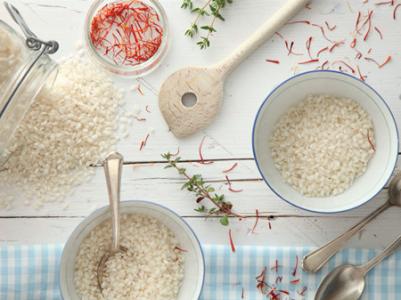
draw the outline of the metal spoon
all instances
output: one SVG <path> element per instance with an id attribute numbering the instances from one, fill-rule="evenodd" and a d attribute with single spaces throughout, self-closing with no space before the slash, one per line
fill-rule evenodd
<path id="1" fill-rule="evenodd" d="M 389 187 L 389 196 L 388 201 L 364 219 L 362 220 L 347 231 L 332 241 L 323 246 L 307 255 L 303 258 L 302 265 L 303 270 L 314 273 L 318 271 L 326 264 L 328 260 L 344 247 L 347 241 L 364 227 L 371 221 L 384 211 L 392 206 L 396 206 L 401 207 L 401 173 L 398 173 L 392 180 Z"/>
<path id="2" fill-rule="evenodd" d="M 121 180 L 123 161 L 123 156 L 119 153 L 113 152 L 106 158 L 103 165 L 105 173 L 109 197 L 109 201 L 112 217 L 112 243 L 111 247 L 102 257 L 99 262 L 97 270 L 97 280 L 99 289 L 102 290 L 102 286 L 105 270 L 106 263 L 110 257 L 120 252 L 125 252 L 128 250 L 126 248 L 120 245 L 120 217 L 119 212 L 120 192 Z"/>
<path id="3" fill-rule="evenodd" d="M 350 265 L 351 264 L 339 266 L 325 277 L 320 286 L 315 297 L 315 300 L 355 300 L 360 299 L 366 285 L 365 278 L 366 274 L 377 265 L 382 262 L 382 260 L 394 253 L 401 245 L 401 236 L 389 246 L 380 254 L 365 264 L 360 266 Z"/>

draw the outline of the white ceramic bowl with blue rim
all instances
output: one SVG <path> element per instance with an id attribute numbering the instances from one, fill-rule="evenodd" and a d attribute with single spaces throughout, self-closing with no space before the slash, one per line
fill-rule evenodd
<path id="1" fill-rule="evenodd" d="M 274 89 L 262 104 L 257 114 L 254 125 L 252 138 L 254 157 L 259 170 L 264 180 L 268 185 L 280 198 L 297 207 L 305 210 L 322 213 L 334 213 L 346 211 L 357 207 L 367 202 L 380 192 L 393 173 L 397 160 L 399 143 L 397 127 L 393 115 L 383 98 L 371 87 L 364 82 L 350 75 L 334 71 L 313 71 L 299 74 L 287 80 Z M 371 160 L 365 173 L 354 181 L 351 187 L 341 194 L 329 197 L 313 198 L 302 195 L 285 182 L 273 162 L 269 144 L 269 140 L 275 125 L 281 116 L 291 108 L 311 94 L 329 94 L 334 96 L 351 98 L 359 103 L 370 115 L 374 125 L 376 144 L 376 152 Z"/>
<path id="2" fill-rule="evenodd" d="M 181 217 L 171 210 L 163 206 L 151 202 L 143 201 L 122 201 L 120 204 L 120 213 L 134 213 L 146 215 L 157 219 L 174 233 L 180 245 L 184 249 L 188 251 L 184 253 L 185 258 L 184 277 L 182 285 L 177 300 L 199 299 L 204 282 L 205 270 L 205 265 L 203 252 L 199 241 L 191 228 Z M 83 220 L 73 232 L 69 238 L 63 250 L 60 269 L 60 287 L 62 298 L 66 300 L 77 300 L 81 299 L 78 295 L 74 283 L 74 273 L 75 259 L 78 253 L 80 245 L 87 235 L 97 226 L 106 220 L 111 218 L 109 207 L 107 206 L 97 210 Z"/>

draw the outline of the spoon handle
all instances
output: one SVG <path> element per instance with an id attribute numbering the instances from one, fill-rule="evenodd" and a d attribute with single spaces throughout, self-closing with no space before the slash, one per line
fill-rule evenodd
<path id="1" fill-rule="evenodd" d="M 223 77 L 228 74 L 233 70 L 248 56 L 260 46 L 278 30 L 311 0 L 288 0 L 271 18 L 264 23 L 260 29 L 256 32 L 246 41 L 242 44 L 225 60 L 216 66 L 217 71 L 219 71 Z"/>
<path id="2" fill-rule="evenodd" d="M 368 273 L 369 271 L 380 263 L 386 258 L 394 253 L 401 245 L 401 236 L 400 236 L 381 253 L 365 264 L 360 267 L 360 268 L 364 274 Z"/>
<path id="3" fill-rule="evenodd" d="M 123 156 L 117 152 L 113 152 L 107 156 L 104 162 L 104 168 L 106 179 L 109 198 L 109 202 L 112 215 L 112 251 L 118 251 L 120 247 L 119 248 L 120 232 L 120 217 L 119 213 L 120 193 L 121 180 L 123 161 Z"/>
<path id="4" fill-rule="evenodd" d="M 304 271 L 310 272 L 314 273 L 318 271 L 326 264 L 328 260 L 344 247 L 345 243 L 353 236 L 380 214 L 392 205 L 388 201 L 380 207 L 358 223 L 344 233 L 325 245 L 307 255 L 303 258 L 302 267 Z"/>

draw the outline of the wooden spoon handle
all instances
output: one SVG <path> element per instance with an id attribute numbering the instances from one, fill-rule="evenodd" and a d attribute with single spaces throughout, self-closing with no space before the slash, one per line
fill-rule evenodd
<path id="1" fill-rule="evenodd" d="M 248 56 L 253 52 L 260 46 L 268 39 L 273 36 L 276 31 L 278 30 L 311 0 L 288 0 L 286 4 L 277 11 L 269 20 L 264 23 L 260 29 L 256 32 L 246 41 L 242 44 L 226 59 L 217 65 L 216 68 L 218 70 L 222 77 L 224 77 L 232 71 Z"/>

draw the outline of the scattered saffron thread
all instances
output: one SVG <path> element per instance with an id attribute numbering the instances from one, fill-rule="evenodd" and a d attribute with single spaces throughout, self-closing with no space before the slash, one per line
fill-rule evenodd
<path id="1" fill-rule="evenodd" d="M 265 293 L 264 292 L 266 285 L 265 278 L 267 269 L 265 266 L 264 268 L 260 274 L 256 277 L 257 285 L 256 284 L 257 289 L 261 291 L 261 293 Z"/>
<path id="2" fill-rule="evenodd" d="M 174 248 L 174 249 L 180 252 L 188 252 L 188 250 L 186 250 L 177 246 Z"/>
<path id="3" fill-rule="evenodd" d="M 202 139 L 200 145 L 199 143 L 198 152 L 200 161 L 198 162 L 201 164 L 213 164 L 213 161 L 205 161 L 202 153 L 203 145 L 206 138 L 206 137 L 205 135 Z"/>
<path id="4" fill-rule="evenodd" d="M 280 64 L 280 61 L 278 60 L 270 59 L 266 59 L 266 63 L 267 62 L 275 64 Z"/>
<path id="5" fill-rule="evenodd" d="M 368 128 L 367 133 L 367 138 L 370 145 L 373 151 L 376 151 L 376 148 L 371 139 L 370 135 L 370 131 Z"/>
<path id="6" fill-rule="evenodd" d="M 137 121 L 142 122 L 146 121 L 146 118 L 141 118 L 137 116 L 134 117 Z"/>
<path id="7" fill-rule="evenodd" d="M 335 65 L 333 64 L 341 64 L 345 65 L 348 69 L 350 69 L 353 74 L 357 73 L 356 72 L 355 69 L 350 66 L 349 64 L 342 60 L 338 60 L 336 61 L 335 61 L 331 64 Z"/>
<path id="8" fill-rule="evenodd" d="M 394 5 L 394 1 L 396 0 L 389 0 L 391 1 L 386 1 L 375 3 L 376 6 L 385 5 L 389 5 L 393 6 Z"/>
<path id="9" fill-rule="evenodd" d="M 144 94 L 142 90 L 141 85 L 139 82 L 136 88 L 137 91 L 143 96 L 144 96 Z"/>
<path id="10" fill-rule="evenodd" d="M 309 60 L 300 62 L 298 62 L 298 64 L 303 65 L 303 64 L 307 64 L 319 62 L 319 59 L 313 59 Z"/>
<path id="11" fill-rule="evenodd" d="M 384 67 L 387 64 L 391 61 L 392 57 L 390 56 L 389 55 L 383 63 L 381 63 L 381 64 L 374 59 L 370 57 L 365 57 L 364 59 L 367 61 L 373 62 L 380 68 Z"/>
<path id="12" fill-rule="evenodd" d="M 383 35 L 381 31 L 378 27 L 375 26 L 374 28 L 375 30 L 378 34 L 381 40 L 383 40 Z"/>
<path id="13" fill-rule="evenodd" d="M 306 42 L 306 46 L 307 52 L 310 58 L 313 59 L 311 53 L 311 44 L 313 39 L 311 35 Z"/>
<path id="14" fill-rule="evenodd" d="M 232 188 L 232 184 L 228 176 L 226 174 L 225 177 L 228 185 L 228 189 L 229 191 L 234 193 L 238 193 L 244 191 L 241 189 L 234 189 Z"/>
<path id="15" fill-rule="evenodd" d="M 317 57 L 319 57 L 321 53 L 322 53 L 329 50 L 329 48 L 327 47 L 325 47 L 321 49 L 317 52 Z"/>
<path id="16" fill-rule="evenodd" d="M 294 278 L 297 274 L 299 261 L 299 257 L 297 255 L 296 257 L 296 261 L 293 272 L 292 271 L 292 276 L 294 276 Z"/>
<path id="17" fill-rule="evenodd" d="M 336 25 L 332 26 L 331 27 L 327 21 L 325 21 L 325 23 L 329 31 L 334 31 L 335 30 L 337 26 Z"/>
<path id="18" fill-rule="evenodd" d="M 284 40 L 284 39 L 283 35 L 279 32 L 275 32 L 275 36 L 276 35 L 282 39 Z"/>
<path id="19" fill-rule="evenodd" d="M 334 49 L 339 47 L 344 44 L 344 41 L 337 41 L 339 42 L 335 42 L 329 49 L 329 52 L 333 52 Z"/>
<path id="20" fill-rule="evenodd" d="M 304 24 L 311 25 L 311 22 L 307 20 L 294 20 L 296 21 L 291 21 L 287 23 L 287 25 L 298 24 Z"/>
<path id="21" fill-rule="evenodd" d="M 318 28 L 319 28 L 324 38 L 328 41 L 332 43 L 333 43 L 333 39 L 332 41 L 330 38 L 328 38 L 324 29 L 323 26 L 322 26 L 318 24 L 312 24 L 310 25 Z"/>
<path id="22" fill-rule="evenodd" d="M 270 269 L 273 270 L 277 273 L 278 273 L 279 267 L 279 263 L 277 259 L 275 261 L 275 265 Z"/>
<path id="23" fill-rule="evenodd" d="M 355 37 L 350 44 L 351 49 L 352 48 L 355 48 L 357 41 L 357 40 Z"/>
<path id="24" fill-rule="evenodd" d="M 359 66 L 356 67 L 358 72 L 359 78 L 363 81 L 367 80 L 366 79 L 366 76 L 362 75 L 361 71 L 360 70 Z"/>
<path id="25" fill-rule="evenodd" d="M 251 233 L 255 233 L 255 229 L 256 229 L 259 222 L 259 217 L 260 219 L 259 215 L 259 211 L 260 210 L 256 209 L 256 216 L 255 223 L 252 229 Z"/>
<path id="26" fill-rule="evenodd" d="M 300 290 L 299 289 L 298 293 L 300 296 L 304 296 L 306 291 L 307 291 L 307 287 L 306 286 L 304 287 Z"/>
<path id="27" fill-rule="evenodd" d="M 327 59 L 321 66 L 321 69 L 324 70 L 325 70 L 325 66 L 328 66 L 329 62 Z"/>
<path id="28" fill-rule="evenodd" d="M 286 42 L 285 40 L 285 44 L 287 51 L 288 49 L 288 54 L 287 54 L 288 56 L 292 54 L 295 55 L 300 56 L 298 55 L 303 55 L 300 53 L 293 52 L 295 51 L 293 50 L 295 42 L 293 41 L 291 41 L 290 45 L 287 40 Z"/>
<path id="29" fill-rule="evenodd" d="M 177 149 L 176 153 L 172 154 L 170 154 L 174 157 L 178 156 L 180 152 L 180 148 L 178 146 Z"/>
<path id="30" fill-rule="evenodd" d="M 397 5 L 396 5 L 393 12 L 393 19 L 396 20 L 397 16 L 397 11 L 399 8 L 400 6 L 401 8 L 401 3 Z"/>
<path id="31" fill-rule="evenodd" d="M 232 252 L 235 253 L 236 251 L 234 241 L 233 243 L 232 232 L 230 228 L 229 231 L 229 240 Z"/>
<path id="32" fill-rule="evenodd" d="M 364 37 L 364 41 L 366 41 L 368 37 L 370 32 L 371 32 L 372 23 L 372 19 L 373 11 L 374 10 L 370 11 L 367 18 L 368 28 L 366 33 Z M 365 22 L 364 25 L 366 22 L 365 20 Z"/>
<path id="33" fill-rule="evenodd" d="M 222 171 L 224 173 L 228 173 L 234 170 L 238 165 L 238 163 L 234 163 L 231 167 L 227 169 Z"/>
<path id="34" fill-rule="evenodd" d="M 143 148 L 145 147 L 150 136 L 150 134 L 148 133 L 145 138 L 145 139 L 141 141 L 139 150 L 142 151 Z"/>

